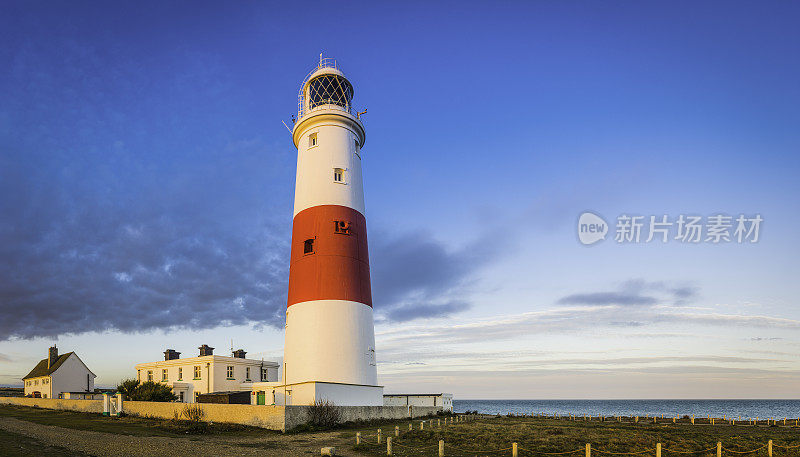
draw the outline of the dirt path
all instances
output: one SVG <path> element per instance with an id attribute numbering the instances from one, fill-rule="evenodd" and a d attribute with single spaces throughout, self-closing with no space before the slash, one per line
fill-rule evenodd
<path id="1" fill-rule="evenodd" d="M 337 446 L 337 455 L 356 456 L 345 444 L 337 432 L 295 435 L 271 435 L 263 437 L 243 437 L 229 438 L 208 436 L 174 437 L 140 437 L 71 429 L 39 424 L 8 417 L 0 417 L 0 429 L 30 437 L 49 445 L 55 445 L 94 456 L 108 457 L 115 456 L 181 457 L 220 456 L 253 456 L 266 457 L 319 455 L 321 446 Z"/>

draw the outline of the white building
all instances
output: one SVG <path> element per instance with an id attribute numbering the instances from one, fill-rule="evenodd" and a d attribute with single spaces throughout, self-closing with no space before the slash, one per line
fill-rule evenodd
<path id="1" fill-rule="evenodd" d="M 453 394 L 439 393 L 437 394 L 386 394 L 383 396 L 384 406 L 432 406 L 434 407 L 439 406 L 443 408 L 443 411 L 453 411 Z"/>
<path id="2" fill-rule="evenodd" d="M 57 346 L 49 347 L 48 357 L 39 361 L 30 373 L 23 378 L 25 395 L 44 398 L 63 398 L 71 393 L 89 393 L 94 392 L 94 381 L 96 376 L 73 351 L 59 356 Z"/>
<path id="3" fill-rule="evenodd" d="M 180 353 L 170 348 L 165 351 L 163 361 L 136 364 L 137 378 L 140 382 L 150 381 L 163 383 L 170 386 L 180 402 L 194 403 L 198 394 L 239 391 L 252 391 L 254 383 L 271 381 L 276 383 L 278 376 L 279 364 L 269 361 L 249 359 L 245 358 L 246 353 L 243 349 L 235 350 L 232 357 L 213 355 L 214 348 L 202 344 L 198 357 L 180 359 Z"/>

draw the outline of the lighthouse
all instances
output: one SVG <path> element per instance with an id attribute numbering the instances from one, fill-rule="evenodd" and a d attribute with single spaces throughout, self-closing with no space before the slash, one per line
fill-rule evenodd
<path id="1" fill-rule="evenodd" d="M 318 400 L 329 400 L 338 405 L 375 406 L 383 404 L 383 388 L 377 384 L 373 314 L 362 171 L 365 130 L 358 113 L 352 108 L 353 86 L 333 59 L 320 57 L 319 63 L 302 82 L 298 98 L 298 113 L 292 131 L 293 142 L 297 149 L 297 164 L 284 351 L 283 382 L 287 404 L 310 404 Z"/>

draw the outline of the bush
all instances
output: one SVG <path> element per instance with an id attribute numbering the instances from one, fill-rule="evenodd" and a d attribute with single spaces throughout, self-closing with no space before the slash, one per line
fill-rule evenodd
<path id="1" fill-rule="evenodd" d="M 309 410 L 309 422 L 311 425 L 323 428 L 330 428 L 338 424 L 340 420 L 340 412 L 333 402 L 326 400 L 316 400 Z"/>
<path id="2" fill-rule="evenodd" d="M 137 379 L 126 379 L 121 382 L 117 387 L 117 392 L 122 393 L 124 400 L 131 400 L 135 391 L 138 387 L 140 383 Z"/>
<path id="3" fill-rule="evenodd" d="M 135 379 L 126 379 L 117 387 L 117 391 L 123 394 L 124 400 L 135 401 L 169 402 L 177 400 L 178 397 L 173 393 L 171 388 L 167 385 L 150 381 L 142 383 Z"/>
<path id="4" fill-rule="evenodd" d="M 182 418 L 189 421 L 198 422 L 202 421 L 205 417 L 205 412 L 202 407 L 196 404 L 186 404 L 181 411 L 180 416 Z"/>

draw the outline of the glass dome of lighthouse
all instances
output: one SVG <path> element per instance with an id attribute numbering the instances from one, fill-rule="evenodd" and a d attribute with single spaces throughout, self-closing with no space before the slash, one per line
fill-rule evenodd
<path id="1" fill-rule="evenodd" d="M 331 58 L 320 58 L 319 65 L 306 76 L 300 90 L 298 104 L 298 120 L 313 111 L 325 109 L 340 110 L 352 114 L 352 108 L 351 101 L 355 92 L 352 85 L 340 70 L 335 60 Z"/>

